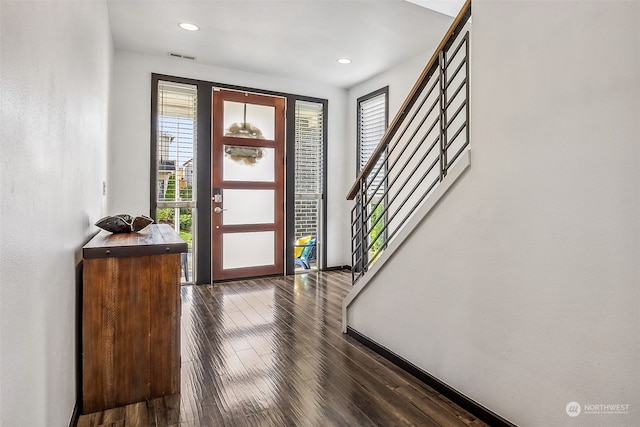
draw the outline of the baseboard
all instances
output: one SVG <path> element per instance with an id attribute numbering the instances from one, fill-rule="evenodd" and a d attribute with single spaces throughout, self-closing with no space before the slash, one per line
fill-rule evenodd
<path id="1" fill-rule="evenodd" d="M 341 266 L 337 266 L 327 267 L 323 270 L 321 271 L 332 271 L 343 270 L 347 270 L 351 271 L 351 266 L 347 265 L 343 265 Z"/>
<path id="2" fill-rule="evenodd" d="M 196 286 L 205 285 L 221 285 L 230 284 L 234 282 L 244 281 L 258 279 L 264 279 L 273 278 L 286 277 L 286 274 L 267 274 L 269 275 L 264 275 L 248 277 L 234 278 L 217 280 L 210 283 L 199 283 L 195 284 Z M 194 284 L 186 284 L 183 286 L 189 286 Z"/>
<path id="3" fill-rule="evenodd" d="M 258 279 L 288 276 L 281 274 L 276 274 L 274 275 L 269 275 L 259 276 L 248 278 L 226 279 L 209 283 L 191 283 L 183 284 L 182 286 L 200 285 L 221 284 L 254 279 Z M 346 270 L 351 271 L 351 266 L 344 265 L 342 266 L 336 266 L 328 267 L 321 271 L 328 272 L 326 271 L 331 271 Z M 293 274 L 302 274 L 305 272 L 297 272 Z M 318 271 L 316 270 L 311 270 L 311 272 Z"/>
<path id="4" fill-rule="evenodd" d="M 410 362 L 377 343 L 371 340 L 350 327 L 347 327 L 347 335 L 353 338 L 413 376 L 443 395 L 455 403 L 491 426 L 506 427 L 517 427 L 516 425 L 501 417 L 453 388 Z"/>
<path id="5" fill-rule="evenodd" d="M 79 405 L 77 401 L 76 403 L 73 410 L 69 425 L 69 427 L 76 427 L 79 419 L 80 414 L 79 411 Z"/>

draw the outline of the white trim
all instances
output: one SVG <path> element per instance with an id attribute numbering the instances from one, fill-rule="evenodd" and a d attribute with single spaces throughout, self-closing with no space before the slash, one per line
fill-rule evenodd
<path id="1" fill-rule="evenodd" d="M 396 251 L 411 234 L 422 221 L 437 205 L 452 187 L 466 172 L 470 166 L 470 150 L 467 150 L 456 162 L 449 171 L 444 179 L 422 203 L 416 210 L 403 228 L 384 251 L 380 257 L 371 268 L 357 282 L 345 298 L 342 305 L 342 313 L 343 333 L 346 333 L 348 325 L 348 315 L 347 310 L 350 305 L 383 267 Z"/>

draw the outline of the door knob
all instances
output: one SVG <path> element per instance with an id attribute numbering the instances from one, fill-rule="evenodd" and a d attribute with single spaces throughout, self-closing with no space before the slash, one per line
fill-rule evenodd
<path id="1" fill-rule="evenodd" d="M 217 206 L 217 207 L 214 208 L 214 213 L 220 214 L 222 212 L 227 210 L 225 209 L 223 209 Z"/>

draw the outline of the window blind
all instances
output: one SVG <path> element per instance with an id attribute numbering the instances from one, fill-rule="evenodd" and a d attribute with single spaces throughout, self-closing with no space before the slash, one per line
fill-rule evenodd
<path id="1" fill-rule="evenodd" d="M 321 234 L 323 183 L 324 119 L 324 105 L 321 103 L 296 100 L 295 107 L 295 239 L 311 236 L 316 239 L 316 243 L 320 244 Z"/>
<path id="2" fill-rule="evenodd" d="M 196 183 L 195 176 L 196 119 L 197 91 L 197 86 L 170 82 L 160 81 L 158 85 L 158 110 L 156 151 L 157 157 L 157 202 L 167 202 L 194 201 Z"/>
<path id="3" fill-rule="evenodd" d="M 358 173 L 360 173 L 370 159 L 384 134 L 387 126 L 387 103 L 386 99 L 387 95 L 386 91 L 369 97 L 366 97 L 359 102 L 358 109 L 358 138 L 359 154 Z M 384 180 L 385 170 L 386 154 L 383 153 L 372 170 L 369 181 L 370 184 L 369 189 L 371 193 L 379 186 L 377 193 L 382 194 L 384 191 L 384 185 L 380 183 Z M 380 169 L 378 173 L 374 173 Z"/>
<path id="4" fill-rule="evenodd" d="M 303 101 L 296 101 L 295 106 L 295 177 L 296 193 L 301 194 L 321 194 L 323 191 L 323 178 L 322 174 L 323 168 L 323 125 L 324 119 L 323 108 L 323 104 Z"/>

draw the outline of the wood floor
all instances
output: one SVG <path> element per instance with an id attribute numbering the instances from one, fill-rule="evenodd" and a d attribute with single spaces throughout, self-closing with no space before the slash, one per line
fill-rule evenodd
<path id="1" fill-rule="evenodd" d="M 350 288 L 350 272 L 338 271 L 242 281 L 211 285 L 182 287 L 182 363 L 181 394 L 80 417 L 77 426 L 396 426 L 407 425 L 430 426 L 482 426 L 486 424 L 341 332 L 341 303 Z"/>

